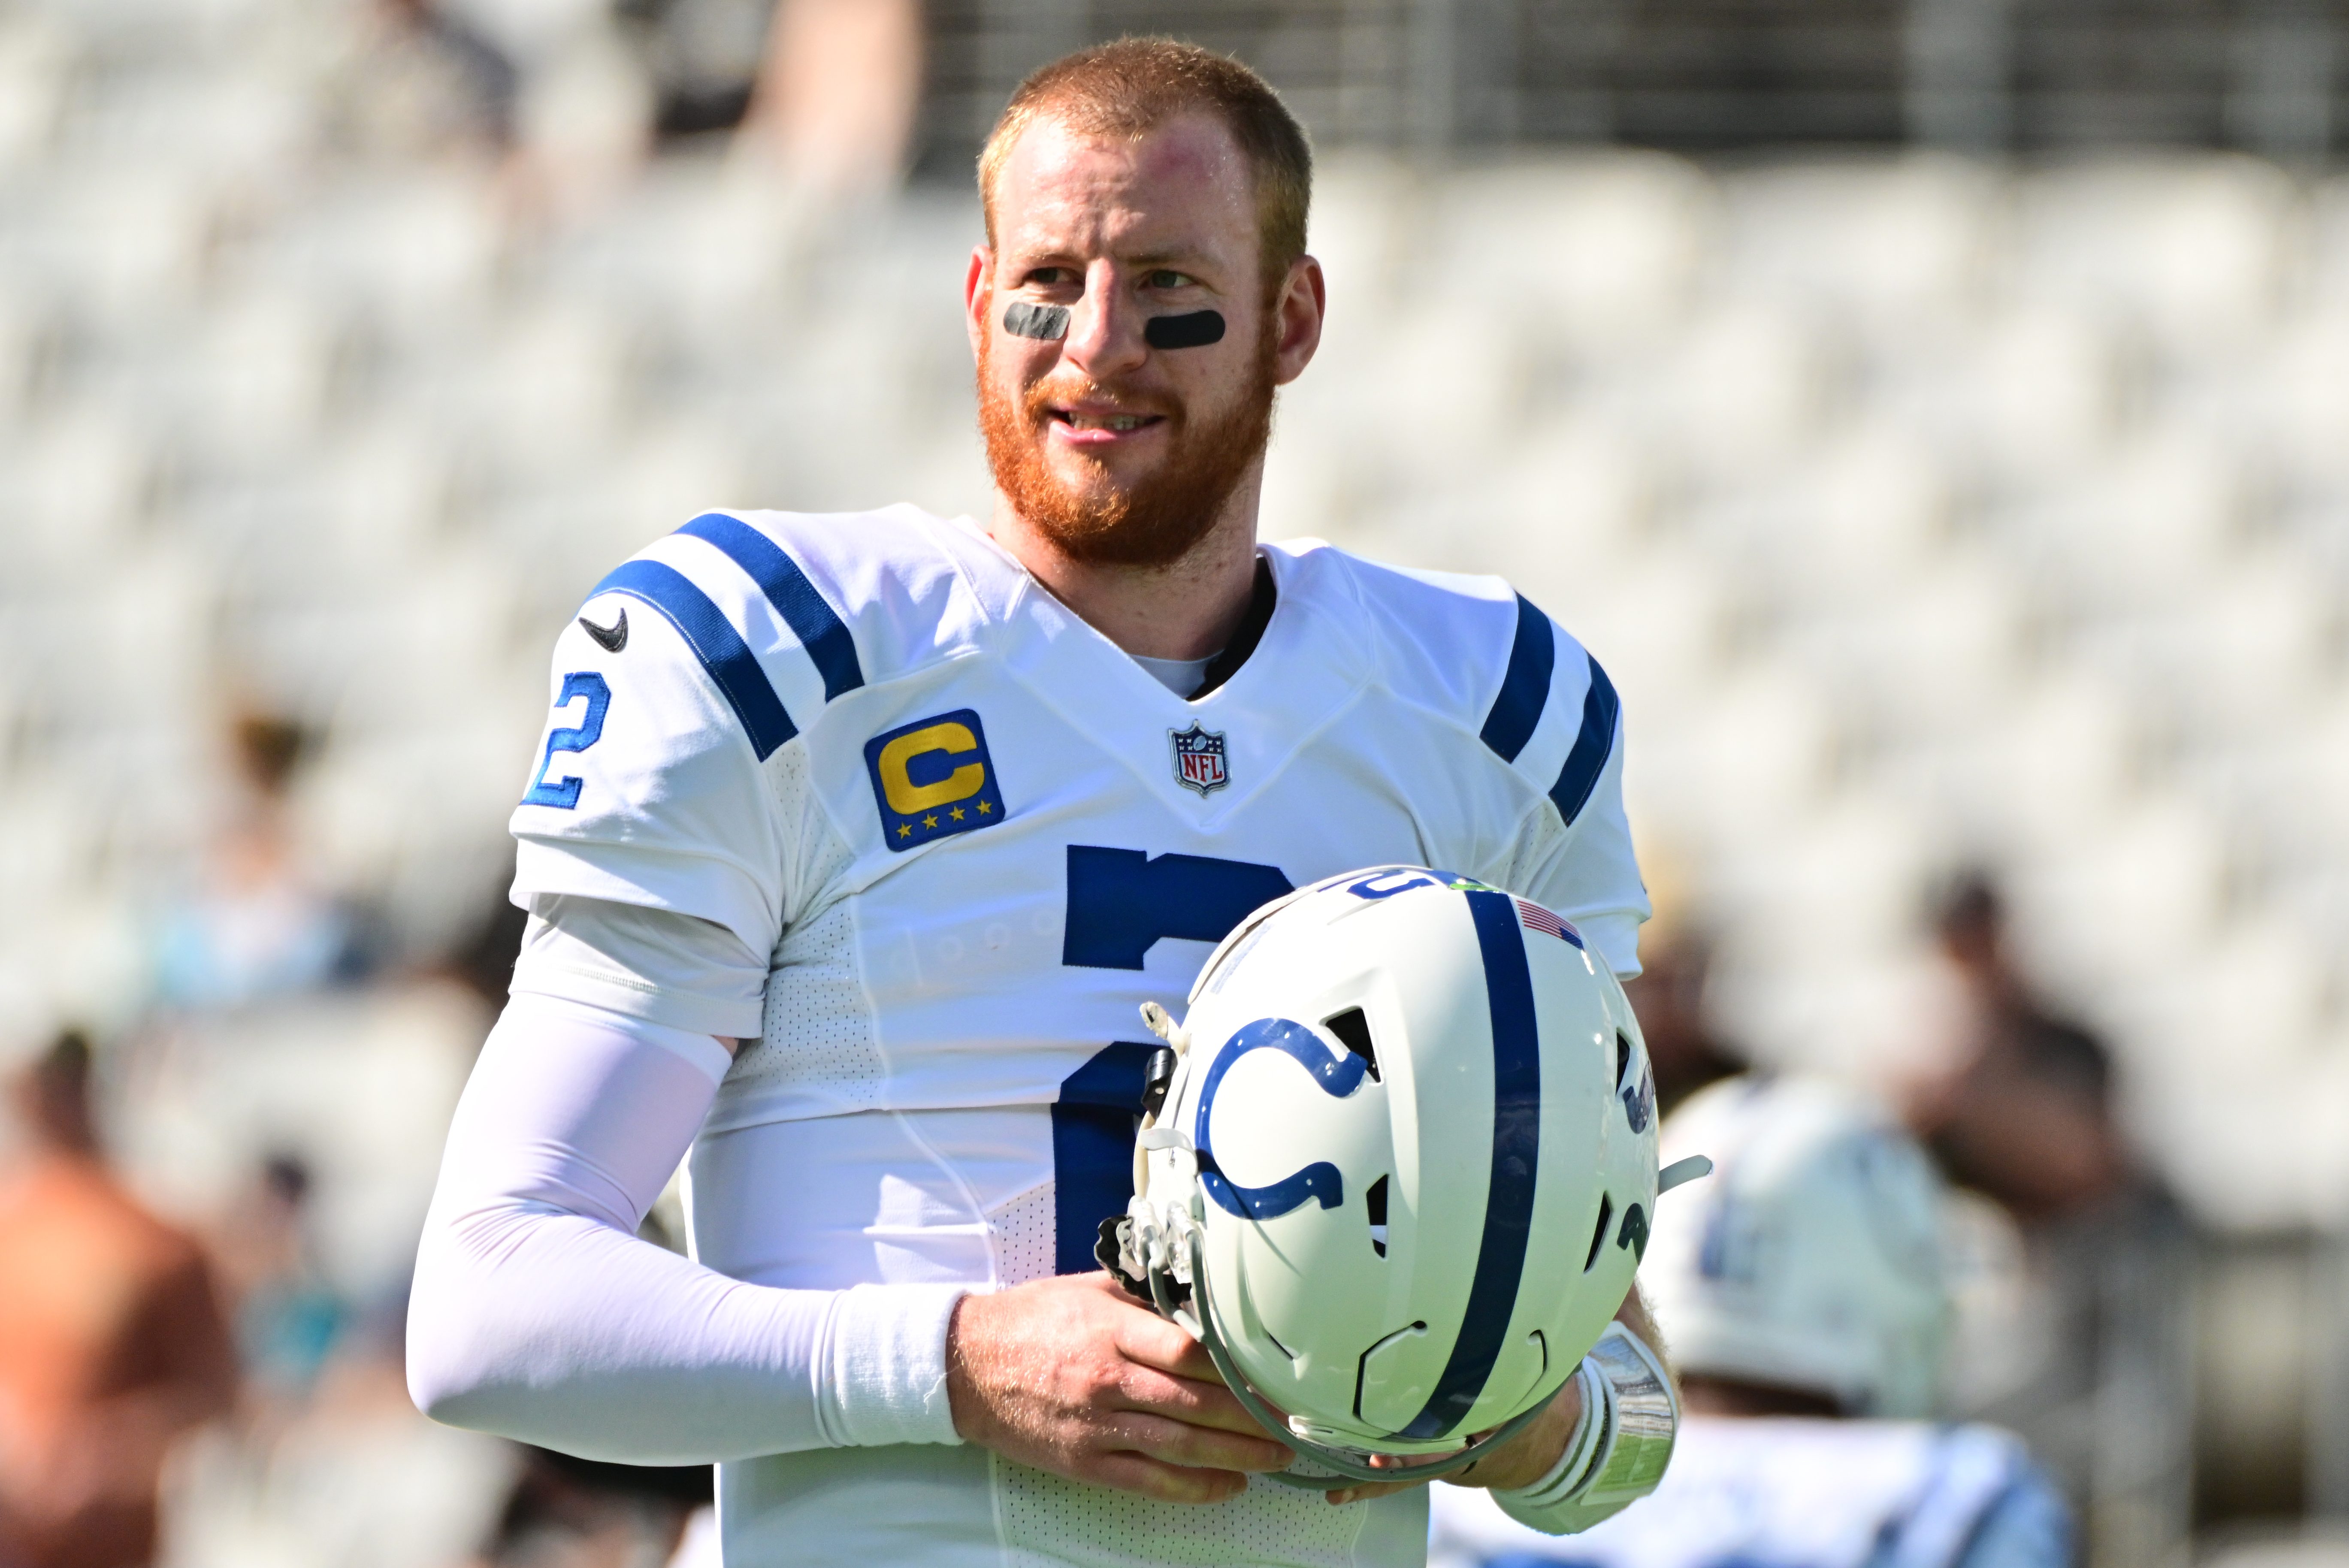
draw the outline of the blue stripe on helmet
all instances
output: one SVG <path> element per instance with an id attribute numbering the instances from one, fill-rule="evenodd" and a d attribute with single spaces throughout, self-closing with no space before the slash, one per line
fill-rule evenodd
<path id="1" fill-rule="evenodd" d="M 1510 895 L 1490 892 L 1466 892 L 1485 975 L 1494 1054 L 1495 1111 L 1485 1226 L 1460 1333 L 1426 1406 L 1397 1436 L 1413 1439 L 1434 1439 L 1454 1430 L 1475 1404 L 1502 1350 L 1516 1303 L 1535 1204 L 1542 1099 L 1538 1029 L 1530 970 L 1517 913 Z"/>
<path id="2" fill-rule="evenodd" d="M 716 605 L 683 574 L 656 561 L 634 560 L 624 563 L 599 583 L 588 598 L 609 593 L 626 593 L 651 606 L 674 624 L 735 711 L 761 762 L 799 733 L 750 649 Z"/>
<path id="3" fill-rule="evenodd" d="M 1554 633 L 1548 617 L 1521 595 L 1517 597 L 1518 621 L 1512 652 L 1500 690 L 1481 731 L 1482 740 L 1505 761 L 1514 761 L 1535 730 L 1544 710 L 1552 678 L 1555 655 Z"/>
<path id="4" fill-rule="evenodd" d="M 724 512 L 708 512 L 693 519 L 677 531 L 704 540 L 724 552 L 752 578 L 802 645 L 824 681 L 826 701 L 865 684 L 850 631 L 795 562 L 761 531 Z"/>
<path id="5" fill-rule="evenodd" d="M 1619 696 L 1594 657 L 1588 660 L 1589 683 L 1584 704 L 1580 728 L 1575 744 L 1549 795 L 1568 826 L 1572 824 L 1592 793 L 1611 751 L 1619 711 Z"/>

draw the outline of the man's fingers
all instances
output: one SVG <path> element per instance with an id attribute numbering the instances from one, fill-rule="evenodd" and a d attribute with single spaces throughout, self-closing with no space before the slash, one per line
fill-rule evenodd
<path id="1" fill-rule="evenodd" d="M 1164 1416 L 1195 1426 L 1261 1439 L 1269 1437 L 1263 1424 L 1252 1416 L 1228 1389 L 1218 1384 L 1167 1376 L 1143 1365 L 1129 1363 L 1117 1392 L 1123 1408 Z"/>
<path id="2" fill-rule="evenodd" d="M 1295 1460 L 1291 1450 L 1262 1435 L 1260 1428 L 1251 1434 L 1215 1429 L 1143 1411 L 1130 1411 L 1118 1418 L 1112 1429 L 1117 1448 L 1131 1449 L 1161 1461 L 1180 1466 L 1238 1471 L 1268 1471 L 1286 1469 Z"/>
<path id="3" fill-rule="evenodd" d="M 1238 1495 L 1247 1487 L 1247 1476 L 1228 1470 L 1188 1468 L 1161 1462 L 1138 1453 L 1120 1452 L 1099 1457 L 1081 1479 L 1166 1501 L 1202 1504 L 1220 1502 Z"/>
<path id="4" fill-rule="evenodd" d="M 1178 1326 L 1129 1303 L 1129 1311 L 1118 1322 L 1116 1344 L 1126 1358 L 1175 1376 L 1206 1382 L 1221 1382 L 1206 1349 Z"/>

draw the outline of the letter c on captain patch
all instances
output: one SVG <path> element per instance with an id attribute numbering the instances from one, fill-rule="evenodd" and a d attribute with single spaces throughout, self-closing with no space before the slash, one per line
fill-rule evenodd
<path id="1" fill-rule="evenodd" d="M 971 728 L 961 723 L 947 719 L 894 738 L 883 745 L 878 754 L 877 769 L 887 805 L 895 812 L 905 816 L 975 795 L 985 782 L 986 769 L 975 761 L 955 768 L 946 779 L 926 784 L 914 784 L 909 772 L 913 758 L 943 752 L 954 756 L 974 752 L 979 748 Z"/>
<path id="2" fill-rule="evenodd" d="M 904 851 L 940 837 L 973 830 L 1002 820 L 1005 810 L 978 713 L 968 709 L 926 717 L 873 738 L 864 748 L 886 842 L 893 851 Z"/>

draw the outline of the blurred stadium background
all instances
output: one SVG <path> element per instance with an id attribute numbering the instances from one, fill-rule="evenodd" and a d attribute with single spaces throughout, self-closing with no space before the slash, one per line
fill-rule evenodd
<path id="1" fill-rule="evenodd" d="M 164 1560 L 175 1565 L 439 1564 L 527 1559 L 530 1480 L 518 1455 L 414 1418 L 398 1389 L 398 1304 L 443 1123 L 512 957 L 502 820 L 533 759 L 551 637 L 608 565 L 704 506 L 986 508 L 957 290 L 978 225 L 968 160 L 1018 76 L 1071 46 L 1140 30 L 1237 51 L 1290 93 L 1323 159 L 1312 231 L 1333 304 L 1323 356 L 1280 406 L 1265 525 L 1424 565 L 1506 573 L 1593 646 L 1627 696 L 1632 810 L 1656 886 L 1658 950 L 1705 953 L 1701 1025 L 1726 1054 L 1899 1085 L 1942 1049 L 1951 980 L 1923 912 L 1953 872 L 1996 880 L 2030 983 L 2106 1041 L 2138 1199 L 2085 1286 L 2062 1283 L 2069 1231 L 1974 1205 L 1958 1406 L 2011 1413 L 2075 1486 L 2098 1565 L 2349 1563 L 2349 10 L 2334 0 L 5 0 L 0 19 L 0 1023 L 21 1061 L 67 1025 L 91 1032 L 111 1153 L 152 1204 L 217 1242 L 249 1367 L 246 1405 L 174 1460 Z"/>

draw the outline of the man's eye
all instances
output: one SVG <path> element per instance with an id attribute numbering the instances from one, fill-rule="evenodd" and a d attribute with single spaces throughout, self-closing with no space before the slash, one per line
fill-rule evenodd
<path id="1" fill-rule="evenodd" d="M 1191 284 L 1194 281 L 1185 274 L 1169 269 L 1158 269 L 1149 273 L 1145 281 L 1147 286 L 1163 289 L 1173 289 Z"/>
<path id="2" fill-rule="evenodd" d="M 1027 284 L 1049 286 L 1057 285 L 1072 281 L 1069 270 L 1061 267 L 1044 267 L 1032 270 L 1024 280 Z"/>

